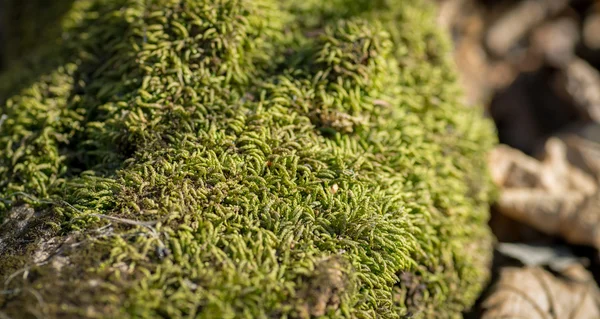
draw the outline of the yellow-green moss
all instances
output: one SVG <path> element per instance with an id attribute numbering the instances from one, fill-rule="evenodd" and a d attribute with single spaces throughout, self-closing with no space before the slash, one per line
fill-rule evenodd
<path id="1" fill-rule="evenodd" d="M 486 226 L 490 184 L 485 171 L 485 153 L 494 142 L 491 126 L 476 110 L 463 107 L 447 55 L 448 43 L 433 25 L 431 7 L 421 2 L 371 1 L 179 0 L 78 0 L 62 18 L 60 38 L 8 69 L 0 78 L 0 101 L 3 101 L 0 142 L 0 193 L 3 215 L 24 204 L 49 213 L 47 228 L 41 227 L 18 249 L 20 257 L 0 257 L 4 277 L 26 268 L 29 275 L 12 279 L 0 296 L 0 310 L 12 316 L 19 312 L 50 317 L 283 318 L 309 317 L 352 318 L 455 317 L 472 304 L 487 276 L 490 236 Z M 43 263 L 33 257 L 40 249 L 53 251 Z M 44 246 L 49 239 L 62 244 Z"/>

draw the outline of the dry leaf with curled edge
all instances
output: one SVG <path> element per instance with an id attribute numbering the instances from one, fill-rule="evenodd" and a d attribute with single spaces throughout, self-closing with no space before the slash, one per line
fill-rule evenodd
<path id="1" fill-rule="evenodd" d="M 583 59 L 575 58 L 568 63 L 564 68 L 556 83 L 557 87 L 567 98 L 571 100 L 583 117 L 600 124 L 600 74 L 597 69 Z"/>
<path id="2" fill-rule="evenodd" d="M 565 0 L 540 1 L 534 0 L 524 0 L 514 6 L 499 19 L 492 24 L 488 29 L 485 41 L 488 48 L 493 54 L 501 56 L 507 53 L 536 26 L 548 18 L 560 12 L 568 5 L 569 1 Z"/>
<path id="3" fill-rule="evenodd" d="M 568 191 L 579 192 L 588 195 L 593 194 L 597 188 L 595 180 L 578 168 L 570 164 L 567 159 L 567 148 L 563 141 L 556 138 L 550 138 L 545 145 L 545 155 L 541 162 L 517 150 L 505 145 L 499 145 L 490 154 L 489 162 L 493 179 L 496 184 L 504 189 L 517 188 L 533 188 L 556 194 Z"/>
<path id="4" fill-rule="evenodd" d="M 569 162 L 573 165 L 579 168 L 596 179 L 598 185 L 600 183 L 600 125 L 588 125 L 577 129 L 577 132 L 570 132 L 559 137 L 564 142 L 567 147 L 567 157 Z"/>
<path id="5" fill-rule="evenodd" d="M 492 153 L 490 157 L 490 165 L 493 179 L 503 190 L 497 202 L 498 211 L 507 216 L 531 226 L 550 235 L 560 235 L 569 242 L 575 244 L 590 245 L 600 249 L 600 193 L 595 179 L 569 163 L 567 159 L 567 149 L 564 143 L 556 138 L 550 138 L 545 146 L 545 156 L 541 162 L 507 146 L 499 146 Z"/>
<path id="6" fill-rule="evenodd" d="M 482 319 L 518 318 L 537 319 L 571 318 L 584 319 L 593 319 L 600 318 L 599 299 L 598 289 L 591 275 L 580 265 L 576 264 L 570 267 L 561 273 L 562 277 L 556 277 L 552 274 L 539 267 L 530 267 L 522 268 L 508 267 L 501 270 L 499 280 L 493 288 L 489 296 L 484 302 Z"/>

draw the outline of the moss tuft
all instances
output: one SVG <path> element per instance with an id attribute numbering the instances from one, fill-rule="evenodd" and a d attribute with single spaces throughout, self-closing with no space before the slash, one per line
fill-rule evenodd
<path id="1" fill-rule="evenodd" d="M 446 55 L 448 42 L 432 25 L 432 9 L 421 1 L 403 2 L 379 1 L 171 0 L 75 0 L 57 25 L 62 31 L 45 46 L 8 68 L 0 77 L 1 124 L 0 149 L 0 214 L 6 229 L 16 223 L 14 210 L 29 206 L 34 210 L 27 244 L 11 239 L 11 256 L 0 254 L 3 278 L 10 278 L 0 299 L 0 313 L 52 317 L 239 318 L 355 318 L 456 317 L 473 303 L 485 280 L 491 239 L 486 225 L 491 188 L 485 169 L 485 154 L 495 142 L 491 126 L 476 110 L 462 107 L 454 73 Z M 26 269 L 28 276 L 14 276 Z"/>

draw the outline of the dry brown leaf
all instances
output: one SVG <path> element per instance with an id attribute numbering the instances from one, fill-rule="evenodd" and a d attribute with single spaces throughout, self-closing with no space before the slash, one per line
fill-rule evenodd
<path id="1" fill-rule="evenodd" d="M 563 17 L 553 20 L 544 22 L 540 27 L 536 28 L 531 36 L 531 49 L 535 50 L 537 54 L 542 54 L 546 61 L 550 64 L 559 67 L 567 64 L 574 59 L 574 51 L 579 39 L 579 27 L 576 20 L 569 17 Z"/>
<path id="2" fill-rule="evenodd" d="M 597 69 L 583 59 L 575 58 L 565 65 L 564 69 L 558 79 L 556 85 L 559 91 L 569 99 L 573 103 L 584 118 L 600 124 L 600 74 Z"/>
<path id="3" fill-rule="evenodd" d="M 567 147 L 567 156 L 570 163 L 596 179 L 598 185 L 600 182 L 600 144 L 589 139 L 580 137 L 574 134 L 569 134 L 562 137 L 561 138 Z M 600 137 L 600 131 L 595 133 Z"/>
<path id="4" fill-rule="evenodd" d="M 492 177 L 495 183 L 499 186 L 505 189 L 516 188 L 532 188 L 555 194 L 571 190 L 575 192 L 580 192 L 586 195 L 591 195 L 596 191 L 597 187 L 596 182 L 587 174 L 570 164 L 567 159 L 567 147 L 562 141 L 556 138 L 550 138 L 545 145 L 545 157 L 542 162 L 532 158 L 517 150 L 505 145 L 500 145 L 493 150 L 490 155 L 489 161 Z"/>
<path id="5" fill-rule="evenodd" d="M 600 13 L 596 12 L 586 17 L 583 27 L 583 41 L 586 46 L 592 49 L 600 49 L 600 37 L 597 35 L 600 34 Z"/>
<path id="6" fill-rule="evenodd" d="M 484 302 L 482 306 L 484 310 L 482 319 L 516 318 L 539 319 L 564 318 L 572 318 L 585 319 L 600 318 L 600 310 L 598 306 L 598 290 L 590 274 L 580 265 L 573 265 L 563 273 L 563 278 L 559 278 L 539 267 L 523 268 L 508 267 L 501 270 L 500 277 L 490 295 Z"/>
<path id="7" fill-rule="evenodd" d="M 438 14 L 437 21 L 439 26 L 446 29 L 450 28 L 461 12 L 461 10 L 465 5 L 466 0 L 449 0 L 445 1 L 441 1 L 438 5 Z"/>
<path id="8" fill-rule="evenodd" d="M 564 143 L 558 139 L 552 138 L 545 144 L 546 155 L 542 161 L 538 161 L 516 150 L 506 146 L 499 146 L 492 153 L 490 157 L 490 165 L 493 179 L 503 190 L 497 202 L 497 208 L 500 213 L 530 226 L 538 230 L 551 235 L 560 235 L 569 242 L 575 244 L 590 245 L 600 249 L 600 195 L 596 181 L 581 170 L 571 165 L 567 159 L 567 149 Z"/>
<path id="9" fill-rule="evenodd" d="M 552 194 L 543 190 L 522 188 L 504 190 L 497 204 L 500 212 L 517 220 L 527 224 L 543 232 L 553 235 L 559 235 L 572 244 L 590 245 L 600 249 L 600 192 L 590 196 L 585 196 L 581 193 L 572 191 L 556 194 Z"/>
<path id="10" fill-rule="evenodd" d="M 569 0 L 553 0 L 547 1 L 529 0 L 525 0 L 514 6 L 489 28 L 486 39 L 486 44 L 495 55 L 505 55 L 514 45 L 537 25 L 544 21 L 548 17 L 560 12 L 568 4 Z"/>

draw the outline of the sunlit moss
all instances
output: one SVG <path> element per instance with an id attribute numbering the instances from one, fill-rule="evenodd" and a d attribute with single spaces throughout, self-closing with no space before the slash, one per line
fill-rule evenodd
<path id="1" fill-rule="evenodd" d="M 62 32 L 55 44 L 21 60 L 0 77 L 0 101 L 4 101 L 0 126 L 0 192 L 3 214 L 24 204 L 35 207 L 47 224 L 28 233 L 32 240 L 11 249 L 13 257 L 0 257 L 7 278 L 27 265 L 28 275 L 10 281 L 11 293 L 0 295 L 0 310 L 12 315 L 19 309 L 44 316 L 250 318 L 297 317 L 360 318 L 455 317 L 472 304 L 487 277 L 490 237 L 486 225 L 490 186 L 485 170 L 485 152 L 495 143 L 491 126 L 477 110 L 462 107 L 445 39 L 433 26 L 431 7 L 421 2 L 365 1 L 185 0 L 80 0 L 61 19 Z M 41 265 L 34 257 L 49 237 L 63 246 Z"/>

